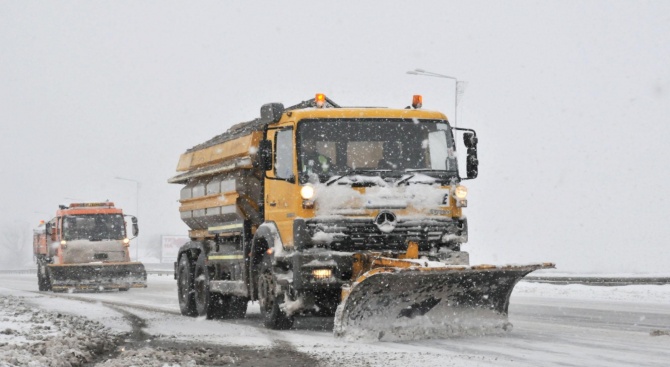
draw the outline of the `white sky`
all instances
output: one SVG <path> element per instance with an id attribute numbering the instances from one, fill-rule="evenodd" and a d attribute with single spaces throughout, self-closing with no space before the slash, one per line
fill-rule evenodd
<path id="1" fill-rule="evenodd" d="M 670 136 L 670 3 L 659 1 L 602 1 L 364 2 L 168 2 L 160 1 L 48 2 L 0 1 L 0 134 L 2 211 L 0 226 L 30 226 L 53 215 L 57 205 L 77 200 L 112 200 L 135 215 L 135 183 L 113 179 L 117 175 L 140 180 L 140 245 L 158 245 L 162 234 L 187 234 L 177 212 L 178 186 L 165 183 L 173 175 L 179 155 L 186 149 L 224 131 L 233 124 L 256 117 L 262 103 L 278 101 L 290 105 L 323 92 L 340 104 L 405 107 L 413 94 L 424 94 L 424 108 L 453 113 L 453 81 L 405 74 L 416 67 L 457 77 L 469 83 L 459 109 L 459 125 L 476 129 L 479 136 L 480 177 L 469 185 L 470 250 L 473 262 L 516 263 L 553 260 L 562 271 L 662 272 L 670 260 L 668 218 L 669 147 L 664 138 Z"/>

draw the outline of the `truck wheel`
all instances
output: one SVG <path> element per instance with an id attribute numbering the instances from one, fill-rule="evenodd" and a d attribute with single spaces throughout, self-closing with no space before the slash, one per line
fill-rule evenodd
<path id="1" fill-rule="evenodd" d="M 293 324 L 293 318 L 287 315 L 281 310 L 280 306 L 284 301 L 284 295 L 275 295 L 276 284 L 276 279 L 272 271 L 270 261 L 266 258 L 261 265 L 258 280 L 258 295 L 261 313 L 262 313 L 265 327 L 270 329 L 283 330 L 289 329 Z"/>
<path id="2" fill-rule="evenodd" d="M 51 290 L 50 283 L 50 281 L 48 277 L 48 274 L 46 274 L 46 269 L 40 264 L 38 264 L 38 287 L 39 291 L 47 291 Z M 45 274 L 42 273 L 44 272 Z"/>
<path id="3" fill-rule="evenodd" d="M 228 302 L 229 306 L 226 318 L 233 319 L 241 319 L 245 317 L 247 310 L 248 302 L 248 298 L 242 297 L 232 296 L 228 296 L 229 300 Z"/>
<path id="4" fill-rule="evenodd" d="M 247 309 L 248 302 L 247 298 L 228 295 L 224 295 L 217 293 L 210 293 L 210 309 L 209 314 L 210 318 L 227 319 L 240 319 L 245 317 Z"/>
<path id="5" fill-rule="evenodd" d="M 209 306 L 210 310 L 209 314 L 210 318 L 216 319 L 220 319 L 225 318 L 226 314 L 227 302 L 224 296 L 220 294 L 216 293 L 210 293 L 210 302 Z"/>
<path id="6" fill-rule="evenodd" d="M 196 261 L 195 267 L 193 284 L 194 292 L 196 315 L 200 317 L 205 316 L 208 318 L 215 318 L 218 313 L 212 300 L 212 293 L 210 292 L 209 283 L 210 278 L 208 269 L 205 263 L 206 257 L 205 253 L 203 252 L 198 257 Z"/>
<path id="7" fill-rule="evenodd" d="M 41 291 L 45 291 L 43 282 L 44 284 L 42 273 L 41 265 L 38 265 L 37 273 L 38 281 L 38 290 Z"/>
<path id="8" fill-rule="evenodd" d="M 43 286 L 43 281 L 42 276 L 41 267 L 42 266 L 38 265 L 37 273 L 38 283 L 38 290 L 40 291 L 44 291 Z"/>
<path id="9" fill-rule="evenodd" d="M 187 256 L 183 255 L 180 260 L 178 266 L 178 296 L 181 314 L 185 316 L 189 316 L 191 317 L 196 316 L 195 301 L 193 286 L 193 273 L 190 266 L 190 263 Z"/>

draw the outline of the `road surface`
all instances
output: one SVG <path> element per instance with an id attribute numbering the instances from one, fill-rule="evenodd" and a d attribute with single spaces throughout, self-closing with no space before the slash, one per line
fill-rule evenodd
<path id="1" fill-rule="evenodd" d="M 332 337 L 332 319 L 298 319 L 294 328 L 287 331 L 274 331 L 263 328 L 257 303 L 251 304 L 246 319 L 237 321 L 204 320 L 179 316 L 176 283 L 171 276 L 149 275 L 148 288 L 119 292 L 57 294 L 37 291 L 36 276 L 1 274 L 0 279 L 0 295 L 21 296 L 27 302 L 37 308 L 83 315 L 110 325 L 126 322 L 127 328 L 143 335 L 130 344 L 160 351 L 192 349 L 200 345 L 235 353 L 237 365 L 269 365 L 378 366 L 657 366 L 670 366 L 670 286 L 591 287 L 519 283 L 512 297 L 509 317 L 515 328 L 506 334 L 406 342 L 349 343 Z M 116 366 L 111 361 L 103 366 Z"/>

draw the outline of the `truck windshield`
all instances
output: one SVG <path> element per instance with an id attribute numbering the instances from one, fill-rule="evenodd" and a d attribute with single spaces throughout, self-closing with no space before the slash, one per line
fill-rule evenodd
<path id="1" fill-rule="evenodd" d="M 304 120 L 299 123 L 297 132 L 298 156 L 298 167 L 301 184 L 318 177 L 320 182 L 325 182 L 334 176 L 346 175 L 350 173 L 398 177 L 403 174 L 418 171 L 426 174 L 444 177 L 458 176 L 453 141 L 450 127 L 446 121 L 440 120 L 386 119 L 358 119 L 354 120 L 336 119 L 321 119 L 317 120 Z"/>
<path id="2" fill-rule="evenodd" d="M 94 214 L 92 215 L 87 215 L 65 216 L 63 222 L 63 238 L 66 240 L 79 240 L 84 239 L 93 241 L 110 240 L 122 240 L 125 235 L 125 224 L 122 214 Z"/>

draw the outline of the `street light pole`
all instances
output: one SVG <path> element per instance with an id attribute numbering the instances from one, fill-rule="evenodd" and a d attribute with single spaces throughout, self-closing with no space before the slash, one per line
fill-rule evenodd
<path id="1" fill-rule="evenodd" d="M 415 69 L 415 70 L 405 72 L 408 74 L 413 75 L 428 76 L 432 77 L 445 78 L 454 80 L 455 84 L 454 103 L 455 101 L 454 114 L 454 127 L 457 127 L 457 120 L 458 98 L 458 89 L 460 81 L 455 77 L 449 76 L 428 71 L 421 69 Z"/>
<path id="2" fill-rule="evenodd" d="M 116 176 L 115 179 L 129 181 L 134 182 L 136 185 L 136 217 L 140 218 L 139 217 L 139 202 L 140 182 L 137 180 L 128 178 L 120 177 Z M 139 235 L 136 240 L 136 261 L 139 261 L 139 248 L 140 246 Z"/>

